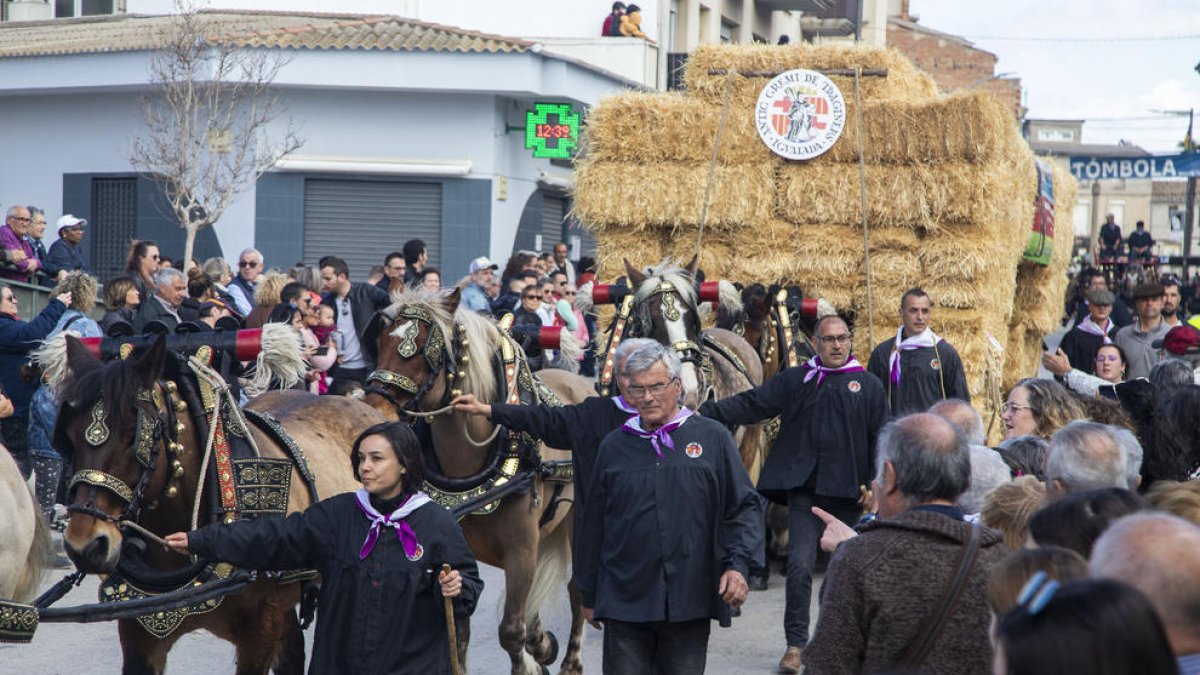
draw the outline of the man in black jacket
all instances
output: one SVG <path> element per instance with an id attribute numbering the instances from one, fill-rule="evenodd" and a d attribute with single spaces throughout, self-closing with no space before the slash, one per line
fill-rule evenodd
<path id="1" fill-rule="evenodd" d="M 617 429 L 637 412 L 625 396 L 627 378 L 621 373 L 625 360 L 634 351 L 657 344 L 653 339 L 633 338 L 621 342 L 614 357 L 614 369 L 619 395 L 610 398 L 590 397 L 576 404 L 561 406 L 539 405 L 484 404 L 477 401 L 473 394 L 465 394 L 450 402 L 458 412 L 487 416 L 494 422 L 515 431 L 525 431 L 551 447 L 571 450 L 574 473 L 574 508 L 576 532 L 580 531 L 582 515 L 587 499 L 587 488 L 601 443 L 608 434 Z"/>
<path id="2" fill-rule="evenodd" d="M 575 578 L 588 622 L 604 625 L 604 673 L 696 674 L 704 672 L 711 619 L 729 625 L 730 606 L 738 606 L 745 600 L 747 567 L 761 533 L 761 509 L 730 432 L 719 424 L 681 408 L 680 360 L 675 353 L 658 343 L 632 352 L 625 362 L 626 388 L 639 414 L 608 435 L 601 444 L 589 484 Z"/>
<path id="3" fill-rule="evenodd" d="M 390 294 L 375 286 L 361 282 L 351 282 L 348 278 L 348 266 L 344 260 L 335 256 L 324 256 L 318 263 L 324 293 L 322 303 L 335 307 L 336 329 L 341 338 L 335 340 L 339 356 L 339 363 L 330 369 L 329 373 L 335 380 L 351 380 L 361 384 L 374 367 L 375 363 L 374 353 L 370 346 L 362 343 L 361 338 L 376 312 L 386 308 L 390 303 Z"/>
<path id="4" fill-rule="evenodd" d="M 1059 347 L 1068 358 L 1071 367 L 1089 374 L 1094 374 L 1096 353 L 1101 346 L 1112 343 L 1118 328 L 1111 315 L 1116 296 L 1105 289 L 1089 291 L 1086 295 L 1088 315 L 1063 336 Z"/>
<path id="5" fill-rule="evenodd" d="M 887 392 L 890 414 L 897 417 L 912 413 L 923 412 L 939 400 L 958 399 L 970 403 L 970 396 L 961 359 L 952 345 L 934 333 L 929 324 L 933 306 L 928 295 L 921 288 L 911 288 L 903 294 L 900 304 L 900 313 L 902 324 L 895 337 L 880 343 L 871 354 L 867 369 L 883 383 Z"/>
<path id="6" fill-rule="evenodd" d="M 818 506 L 848 524 L 855 524 L 862 512 L 859 499 L 862 489 L 871 479 L 876 439 L 887 418 L 886 396 L 882 384 L 850 355 L 851 334 L 845 321 L 833 314 L 821 319 L 814 328 L 817 355 L 800 368 L 786 369 L 759 387 L 730 398 L 703 404 L 699 413 L 725 424 L 752 424 L 780 415 L 782 427 L 761 471 L 758 489 L 774 501 L 788 503 L 789 549 L 788 553 L 785 622 L 786 650 L 779 667 L 781 672 L 798 673 L 802 650 L 808 641 L 812 570 L 824 524 L 811 510 Z"/>

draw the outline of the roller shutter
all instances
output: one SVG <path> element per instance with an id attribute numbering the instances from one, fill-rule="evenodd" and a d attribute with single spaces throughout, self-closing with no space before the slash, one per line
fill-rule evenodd
<path id="1" fill-rule="evenodd" d="M 567 202 L 564 198 L 546 193 L 543 198 L 541 237 L 541 245 L 539 249 L 542 252 L 551 252 L 555 244 L 565 240 L 565 220 L 567 212 Z"/>
<path id="2" fill-rule="evenodd" d="M 314 263 L 323 255 L 336 255 L 345 259 L 349 267 L 352 281 L 364 281 L 373 265 L 382 265 L 388 252 L 401 250 L 405 241 L 416 238 L 426 242 L 429 264 L 437 267 L 440 263 L 442 220 L 442 187 L 440 183 L 353 180 L 324 180 L 310 179 L 305 182 L 304 208 L 303 257 L 306 262 Z"/>

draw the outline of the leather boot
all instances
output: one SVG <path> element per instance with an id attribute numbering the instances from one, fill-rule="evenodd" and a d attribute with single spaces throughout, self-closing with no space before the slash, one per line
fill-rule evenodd
<path id="1" fill-rule="evenodd" d="M 801 659 L 803 648 L 796 646 L 788 646 L 779 664 L 778 669 L 778 673 L 793 674 L 799 673 L 802 667 L 802 663 Z"/>

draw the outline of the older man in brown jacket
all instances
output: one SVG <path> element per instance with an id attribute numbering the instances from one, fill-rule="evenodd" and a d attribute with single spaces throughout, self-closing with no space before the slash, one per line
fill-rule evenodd
<path id="1" fill-rule="evenodd" d="M 808 675 L 845 674 L 899 669 L 962 675 L 991 673 L 992 654 L 988 635 L 990 616 L 984 593 L 990 568 L 1007 553 L 999 532 L 966 522 L 955 503 L 970 483 L 970 454 L 963 432 L 944 419 L 927 413 L 907 416 L 885 427 L 877 445 L 877 475 L 873 485 L 882 517 L 859 528 L 859 535 L 844 542 L 836 550 L 827 571 L 816 632 L 802 656 Z M 966 570 L 960 584 L 955 582 L 960 569 Z"/>

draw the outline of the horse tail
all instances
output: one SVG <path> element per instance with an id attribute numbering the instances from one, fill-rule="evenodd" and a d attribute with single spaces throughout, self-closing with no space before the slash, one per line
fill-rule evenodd
<path id="1" fill-rule="evenodd" d="M 571 557 L 571 551 L 568 522 L 562 522 L 539 541 L 536 571 L 527 598 L 525 615 L 527 623 L 532 622 L 538 615 L 540 608 L 560 590 L 565 587 L 568 580 Z"/>
<path id="2" fill-rule="evenodd" d="M 24 568 L 18 578 L 14 589 L 13 598 L 18 601 L 23 601 L 32 598 L 42 582 L 46 571 L 53 563 L 54 555 L 50 529 L 45 519 L 38 511 L 37 501 L 30 490 L 30 497 L 33 503 L 34 519 L 34 529 L 32 542 L 26 557 Z"/>

